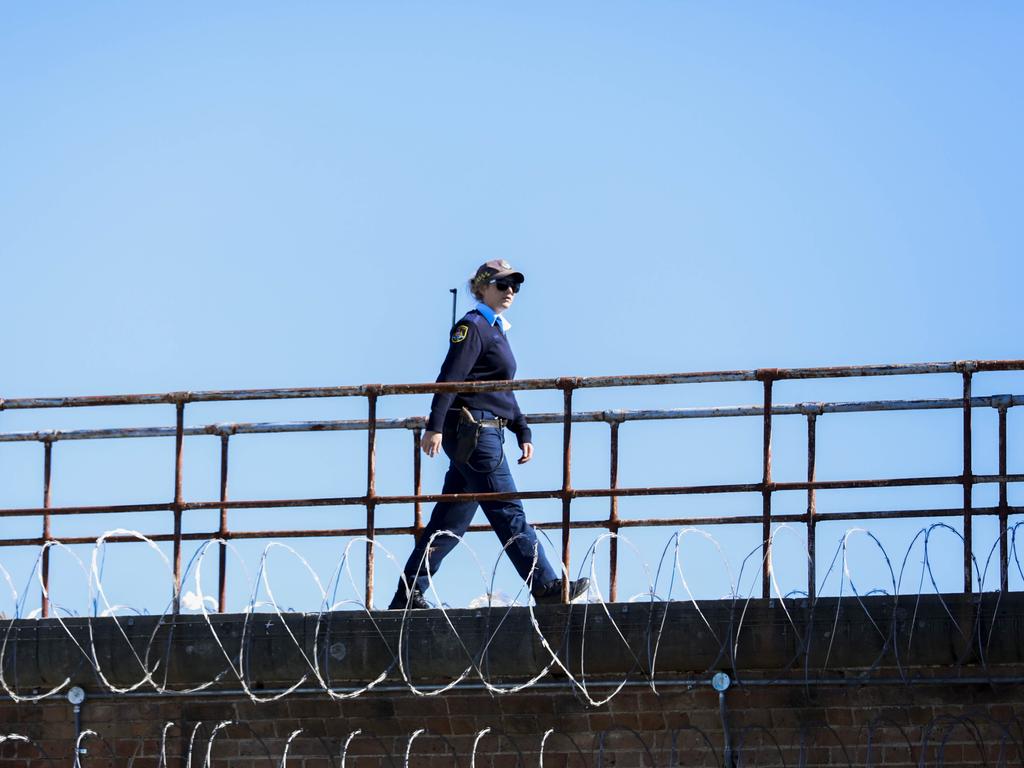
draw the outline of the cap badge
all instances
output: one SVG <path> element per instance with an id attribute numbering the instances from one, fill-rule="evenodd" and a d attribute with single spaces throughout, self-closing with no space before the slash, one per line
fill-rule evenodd
<path id="1" fill-rule="evenodd" d="M 512 269 L 511 265 L 506 261 L 505 260 L 501 260 L 500 262 L 500 266 L 502 270 L 508 270 Z"/>

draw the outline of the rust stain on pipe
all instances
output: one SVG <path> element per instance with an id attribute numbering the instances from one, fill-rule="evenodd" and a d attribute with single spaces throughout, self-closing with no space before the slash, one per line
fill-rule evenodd
<path id="1" fill-rule="evenodd" d="M 568 494 L 573 498 L 583 498 L 692 495 L 735 493 L 762 493 L 763 482 L 713 485 L 572 489 Z M 838 490 L 843 489 L 962 485 L 963 475 L 856 480 L 779 482 L 771 483 L 773 491 Z M 308 498 L 185 502 L 181 505 L 184 511 L 225 508 L 230 509 L 262 509 L 334 506 L 364 506 L 370 501 L 366 495 L 348 497 L 312 497 Z M 372 500 L 375 505 L 396 504 L 410 504 L 416 502 L 503 500 L 514 499 L 560 499 L 566 494 L 562 489 L 508 493 L 483 493 L 374 496 Z M 97 514 L 114 514 L 133 512 L 173 511 L 174 504 L 144 504 L 53 507 L 48 510 L 51 515 Z M 991 484 L 1002 482 L 1024 483 L 1024 474 L 1009 473 L 1005 475 L 974 475 L 974 485 Z M 47 511 L 44 507 L 0 509 L 0 517 L 40 516 Z"/>
<path id="2" fill-rule="evenodd" d="M 562 564 L 563 568 L 562 583 L 562 603 L 568 603 L 569 597 L 570 563 L 570 541 L 571 519 L 570 509 L 572 496 L 571 473 L 572 402 L 573 388 L 573 383 L 564 379 L 563 388 L 563 456 L 562 509 Z"/>
<path id="3" fill-rule="evenodd" d="M 973 577 L 972 568 L 973 556 L 972 492 L 973 482 L 972 451 L 972 412 L 971 403 L 972 367 L 967 364 L 963 369 L 963 535 L 964 549 L 963 558 L 964 580 L 964 592 L 970 594 L 973 590 Z"/>
<path id="4" fill-rule="evenodd" d="M 609 524 L 608 528 L 610 532 L 617 535 L 611 537 L 609 551 L 609 598 L 611 602 L 617 602 L 618 592 L 617 586 L 618 566 L 618 548 L 619 514 L 618 495 L 614 493 L 610 496 Z M 610 436 L 610 488 L 614 491 L 618 486 L 619 421 L 612 421 Z"/>
<path id="5" fill-rule="evenodd" d="M 375 388 L 367 393 L 368 407 L 367 477 L 366 512 L 366 528 L 365 533 L 367 540 L 365 550 L 365 603 L 368 610 L 373 610 L 374 578 L 375 505 L 376 457 L 376 423 L 377 393 Z"/>
<path id="6" fill-rule="evenodd" d="M 184 411 L 185 403 L 182 399 L 176 403 L 176 429 L 173 522 L 174 527 L 173 550 L 173 567 L 174 587 L 173 614 L 178 615 L 180 608 L 180 595 L 182 571 L 182 530 L 183 496 L 182 489 L 184 425 Z"/>
<path id="7" fill-rule="evenodd" d="M 46 547 L 42 552 L 41 573 L 42 586 L 41 593 L 41 616 L 46 619 L 49 615 L 50 604 L 49 595 L 50 548 Z M 48 510 L 51 506 L 52 447 L 53 443 L 48 440 L 44 445 L 44 474 L 43 507 Z M 46 511 L 43 516 L 43 528 L 42 537 L 44 545 L 52 540 L 51 531 L 51 515 Z"/>
<path id="8" fill-rule="evenodd" d="M 815 517 L 818 524 L 858 520 L 920 519 L 958 517 L 962 515 L 962 507 L 932 509 L 819 513 Z M 711 517 L 672 517 L 625 519 L 619 522 L 619 528 L 702 526 L 753 524 L 760 522 L 760 514 Z M 320 538 L 365 535 L 365 527 L 328 529 L 301 529 L 228 531 L 227 540 L 244 540 L 274 538 Z M 32 538 L 0 540 L 0 547 L 23 546 L 43 546 L 45 538 Z M 608 529 L 608 520 L 571 521 L 571 529 Z M 780 523 L 807 523 L 807 513 L 773 515 L 773 521 Z M 185 533 L 180 536 L 183 541 L 205 541 L 218 536 L 218 531 Z M 412 533 L 409 527 L 400 526 L 375 529 L 379 535 L 395 535 Z M 69 545 L 92 544 L 96 539 L 91 536 L 61 538 L 62 543 Z M 549 530 L 560 530 L 563 524 L 559 521 L 531 522 L 534 528 Z M 105 541 L 115 543 L 142 543 L 136 536 L 111 536 Z M 146 534 L 147 538 L 157 542 L 174 541 L 174 534 Z M 975 515 L 999 515 L 1000 507 L 974 508 Z M 491 532 L 490 525 L 478 524 L 469 527 L 470 532 Z M 1008 514 L 1024 514 L 1024 506 L 1008 506 Z"/>
<path id="9" fill-rule="evenodd" d="M 757 379 L 763 382 L 763 429 L 762 462 L 763 475 L 762 480 L 762 545 L 763 549 L 762 570 L 762 598 L 768 598 L 770 593 L 771 535 L 772 474 L 771 470 L 772 406 L 772 387 L 774 379 L 778 372 L 776 369 L 761 369 L 757 371 Z"/>
<path id="10" fill-rule="evenodd" d="M 228 534 L 228 524 L 227 507 L 223 505 L 228 499 L 228 481 L 229 435 L 224 433 L 221 437 L 220 472 L 220 500 L 222 504 L 220 508 L 220 516 L 219 537 L 226 540 L 219 545 L 218 572 L 218 612 L 222 613 L 226 612 L 226 554 L 227 548 L 226 541 Z"/>
<path id="11" fill-rule="evenodd" d="M 1006 479 L 1001 479 L 999 483 L 999 547 L 1000 569 L 1000 583 L 1002 592 L 1008 591 L 1008 492 Z M 998 413 L 998 456 L 999 474 L 1005 477 L 1007 473 L 1007 407 L 1000 407 Z"/>
<path id="12" fill-rule="evenodd" d="M 475 382 L 457 382 L 272 389 L 230 390 L 172 393 L 2 399 L 5 410 L 126 405 L 151 405 L 175 403 L 366 396 L 372 387 L 377 395 L 426 394 L 439 392 L 563 389 L 564 377 L 553 379 L 527 379 L 515 381 Z M 571 379 L 575 388 L 597 388 L 698 383 L 755 381 L 758 375 L 771 370 L 773 380 L 960 373 L 961 362 L 924 363 L 748 370 L 580 377 Z M 971 362 L 977 371 L 1005 371 L 1024 370 L 1024 360 L 1010 359 Z"/>
<path id="13" fill-rule="evenodd" d="M 812 487 L 807 489 L 807 534 L 808 556 L 808 598 L 813 601 L 816 594 L 816 490 Z M 817 416 L 811 412 L 807 416 L 807 483 L 814 483 L 816 476 L 816 424 Z"/>
<path id="14" fill-rule="evenodd" d="M 422 492 L 421 451 L 420 445 L 422 437 L 422 430 L 416 427 L 413 432 L 413 472 L 414 476 L 413 483 L 414 496 L 419 497 Z M 422 502 L 417 500 L 414 504 L 414 515 L 413 528 L 414 536 L 418 542 L 419 536 L 423 529 L 422 510 Z"/>

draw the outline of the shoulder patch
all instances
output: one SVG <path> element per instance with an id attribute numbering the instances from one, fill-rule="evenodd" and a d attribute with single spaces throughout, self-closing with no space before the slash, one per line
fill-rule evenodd
<path id="1" fill-rule="evenodd" d="M 464 324 L 459 324 L 453 331 L 451 337 L 451 343 L 459 343 L 463 341 L 467 338 L 469 329 L 468 325 Z"/>

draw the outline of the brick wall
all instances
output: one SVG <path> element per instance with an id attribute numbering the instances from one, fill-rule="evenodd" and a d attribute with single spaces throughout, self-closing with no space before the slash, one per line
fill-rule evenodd
<path id="1" fill-rule="evenodd" d="M 168 766 L 187 766 L 191 742 L 192 766 L 204 766 L 213 731 L 221 721 L 233 721 L 216 732 L 210 751 L 213 765 L 225 768 L 264 768 L 281 765 L 290 735 L 301 730 L 287 747 L 287 766 L 298 768 L 340 767 L 342 748 L 354 730 L 363 731 L 350 740 L 345 766 L 404 766 L 408 748 L 410 766 L 470 766 L 476 742 L 475 765 L 508 768 L 539 765 L 541 741 L 552 728 L 544 744 L 543 766 L 722 765 L 723 733 L 718 696 L 710 687 L 696 688 L 624 689 L 606 707 L 590 707 L 567 690 L 539 689 L 497 697 L 482 691 L 449 693 L 430 697 L 375 692 L 345 701 L 295 695 L 274 703 L 254 703 L 246 699 L 186 698 L 91 699 L 83 706 L 82 727 L 95 730 L 100 737 L 86 737 L 83 767 L 156 768 L 161 765 L 163 724 L 170 722 L 164 747 Z M 778 685 L 732 688 L 726 695 L 731 735 L 739 765 L 921 765 L 1022 764 L 1020 716 L 1024 702 L 1018 685 L 918 684 L 850 687 Z M 71 764 L 74 724 L 70 705 L 61 700 L 35 704 L 0 703 L 0 734 L 15 732 L 33 741 L 0 743 L 0 765 L 6 768 Z"/>
<path id="2" fill-rule="evenodd" d="M 346 767 L 405 766 L 442 766 L 536 766 L 557 766 L 723 765 L 726 741 L 718 695 L 707 682 L 715 670 L 726 668 L 741 680 L 725 694 L 731 751 L 740 765 L 1024 765 L 1023 696 L 1024 666 L 1024 593 L 1002 595 L 850 600 L 823 599 L 812 605 L 769 601 L 609 606 L 604 609 L 547 608 L 534 617 L 523 608 L 497 613 L 477 610 L 337 615 L 330 623 L 314 615 L 267 616 L 248 624 L 242 616 L 219 616 L 213 628 L 200 617 L 136 617 L 119 627 L 108 619 L 21 621 L 8 625 L 0 661 L 4 679 L 22 695 L 50 688 L 68 676 L 90 694 L 82 713 L 82 727 L 98 732 L 85 740 L 84 768 L 161 768 L 164 752 L 168 768 L 203 768 L 208 753 L 217 768 L 298 768 L 337 768 L 349 737 Z M 0 741 L 0 768 L 71 765 L 76 730 L 71 707 L 61 696 L 35 704 L 0 699 L 0 738 L 15 733 L 31 741 Z M 320 692 L 294 693 L 277 702 L 256 703 L 240 692 L 243 682 L 258 691 L 286 688 L 300 679 L 313 686 L 312 658 L 331 685 L 363 688 L 384 669 L 387 679 L 369 693 L 339 702 Z M 142 685 L 136 698 L 107 693 L 91 663 L 98 660 L 107 679 L 125 687 L 140 679 L 140 668 L 126 643 L 142 658 L 161 660 L 157 678 L 184 689 L 216 678 L 220 687 L 197 695 L 162 695 Z M 478 680 L 526 682 L 550 664 L 554 653 L 562 665 L 519 693 L 492 696 Z M 414 696 L 395 662 L 402 657 L 408 680 L 424 691 L 458 680 L 472 658 L 477 674 L 446 694 Z M 586 682 L 594 699 L 604 698 L 623 677 L 631 682 L 603 706 L 589 706 L 578 686 Z M 641 684 L 652 673 L 657 692 Z M 869 683 L 842 684 L 843 676 Z"/>

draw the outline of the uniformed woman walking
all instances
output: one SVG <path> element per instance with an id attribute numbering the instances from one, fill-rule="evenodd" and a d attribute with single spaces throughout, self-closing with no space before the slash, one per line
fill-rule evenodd
<path id="1" fill-rule="evenodd" d="M 504 427 L 515 433 L 521 452 L 518 463 L 523 465 L 533 457 L 531 431 L 512 391 L 491 392 L 435 393 L 420 448 L 431 458 L 443 450 L 451 461 L 442 489 L 443 494 L 515 492 L 516 488 L 504 452 Z M 478 304 L 451 329 L 449 349 L 436 381 L 443 382 L 512 380 L 517 368 L 507 337 L 510 324 L 503 316 L 524 283 L 524 275 L 500 259 L 481 264 L 468 285 Z M 527 582 L 537 603 L 558 603 L 561 599 L 561 579 L 550 564 L 532 526 L 527 521 L 520 500 L 486 500 L 479 503 L 520 576 Z M 428 556 L 423 553 L 435 532 L 446 531 L 461 537 L 466 532 L 479 504 L 475 501 L 437 503 L 404 568 L 404 574 L 389 609 L 430 608 L 423 595 L 428 587 L 428 574 L 435 574 L 442 561 L 458 542 L 453 536 L 441 535 L 433 539 Z M 589 579 L 583 578 L 570 583 L 570 600 L 587 591 Z"/>

